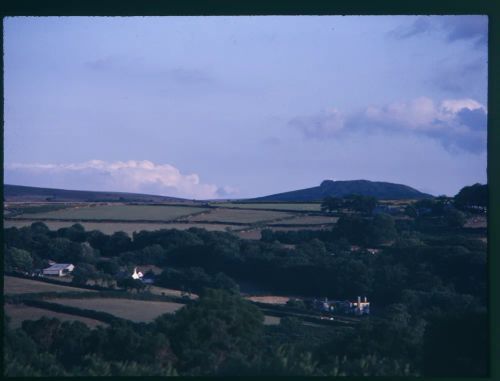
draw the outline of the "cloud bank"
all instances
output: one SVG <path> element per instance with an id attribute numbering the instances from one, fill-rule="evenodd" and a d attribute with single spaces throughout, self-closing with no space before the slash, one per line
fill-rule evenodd
<path id="1" fill-rule="evenodd" d="M 329 113 L 320 113 L 316 116 L 300 117 L 293 118 L 289 123 L 290 127 L 297 128 L 308 138 L 320 139 L 341 137 L 351 132 L 360 132 L 364 133 L 377 132 L 402 133 L 425 136 L 439 141 L 448 151 L 465 151 L 473 153 L 480 153 L 486 151 L 487 123 L 487 110 L 483 105 L 472 99 L 447 99 L 438 103 L 427 97 L 420 97 L 406 102 L 395 102 L 380 106 L 370 106 L 359 112 L 341 117 L 339 112 Z"/>
<path id="2" fill-rule="evenodd" d="M 23 178 L 41 178 L 50 179 L 50 186 L 64 187 L 72 186 L 73 181 L 80 188 L 96 190 L 148 193 L 193 199 L 209 199 L 223 197 L 236 193 L 236 189 L 226 186 L 201 183 L 198 174 L 183 174 L 175 167 L 169 164 L 156 164 L 148 160 L 138 161 L 133 160 L 109 162 L 98 160 L 91 160 L 83 163 L 57 164 L 44 164 L 36 163 L 26 164 L 16 163 L 5 165 L 7 182 L 9 177 L 16 179 Z M 88 184 L 84 188 L 83 184 Z M 43 183 L 47 184 L 47 180 Z"/>
<path id="3" fill-rule="evenodd" d="M 445 39 L 450 42 L 461 40 L 472 40 L 477 47 L 486 45 L 488 40 L 488 20 L 487 16 L 475 15 L 458 15 L 456 16 L 421 16 L 409 25 L 400 26 L 389 33 L 390 36 L 399 39 L 404 39 L 427 33 L 439 32 L 444 34 Z"/>

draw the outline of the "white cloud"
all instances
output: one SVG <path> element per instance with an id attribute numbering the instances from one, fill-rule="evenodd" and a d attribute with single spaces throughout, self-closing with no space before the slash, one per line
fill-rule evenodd
<path id="1" fill-rule="evenodd" d="M 58 177 L 64 182 L 64 178 L 70 178 L 75 175 L 81 178 L 100 188 L 94 190 L 101 190 L 148 193 L 187 198 L 204 199 L 219 198 L 222 194 L 225 196 L 236 191 L 230 187 L 222 187 L 212 184 L 201 183 L 200 179 L 198 174 L 183 174 L 175 167 L 169 164 L 156 164 L 148 160 L 138 161 L 133 160 L 109 162 L 98 160 L 92 160 L 82 163 L 58 164 L 43 164 L 35 163 L 25 164 L 15 163 L 6 165 L 5 169 L 10 171 Z M 87 189 L 83 180 L 81 189 Z"/>
<path id="2" fill-rule="evenodd" d="M 408 102 L 396 102 L 381 107 L 371 106 L 367 108 L 364 114 L 367 120 L 398 128 L 405 128 L 413 130 L 426 131 L 434 131 L 442 129 L 454 129 L 458 131 L 463 130 L 463 125 L 458 117 L 458 113 L 465 109 L 471 111 L 479 109 L 486 113 L 485 107 L 475 100 L 469 99 L 445 100 L 437 104 L 431 99 L 426 97 L 421 97 Z"/>
<path id="3" fill-rule="evenodd" d="M 420 97 L 409 101 L 395 102 L 380 106 L 368 106 L 364 110 L 346 115 L 335 109 L 329 112 L 323 112 L 316 115 L 305 117 L 297 117 L 288 122 L 291 126 L 299 129 L 305 137 L 321 139 L 339 137 L 344 137 L 350 132 L 356 132 L 368 133 L 377 131 L 392 133 L 408 133 L 426 136 L 438 141 L 447 149 L 451 151 L 462 150 L 477 153 L 486 151 L 487 117 L 487 108 L 476 100 L 468 98 L 460 99 L 448 99 L 438 102 L 428 97 Z"/>

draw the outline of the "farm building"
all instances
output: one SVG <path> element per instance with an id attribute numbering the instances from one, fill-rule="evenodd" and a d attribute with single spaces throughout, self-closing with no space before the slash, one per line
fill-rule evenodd
<path id="1" fill-rule="evenodd" d="M 50 267 L 43 269 L 43 275 L 50 275 L 59 276 L 61 277 L 67 275 L 73 271 L 75 267 L 73 264 L 59 264 L 55 263 L 50 266 Z"/>

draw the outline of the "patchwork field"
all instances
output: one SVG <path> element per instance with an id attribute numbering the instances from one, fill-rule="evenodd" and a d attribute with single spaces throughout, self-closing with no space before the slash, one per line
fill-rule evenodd
<path id="1" fill-rule="evenodd" d="M 21 304 L 6 304 L 4 307 L 4 313 L 11 318 L 10 327 L 15 329 L 21 327 L 23 321 L 28 320 L 37 320 L 43 317 L 56 318 L 62 321 L 79 321 L 85 324 L 91 328 L 101 325 L 102 326 L 107 326 L 107 324 L 97 320 L 79 316 L 56 312 L 39 308 L 32 307 Z"/>
<path id="2" fill-rule="evenodd" d="M 279 317 L 265 315 L 264 318 L 264 325 L 279 325 L 281 320 L 281 318 Z"/>
<path id="3" fill-rule="evenodd" d="M 230 208 L 255 209 L 271 209 L 289 211 L 309 211 L 314 212 L 321 211 L 320 203 L 240 203 L 222 202 L 220 203 L 212 203 L 211 205 L 219 207 Z"/>
<path id="4" fill-rule="evenodd" d="M 131 320 L 137 322 L 149 322 L 161 315 L 167 313 L 173 313 L 185 305 L 178 303 L 168 302 L 148 301 L 127 299 L 113 298 L 98 298 L 84 299 L 56 298 L 49 301 L 59 304 L 80 308 L 106 312 L 120 318 Z"/>
<path id="5" fill-rule="evenodd" d="M 195 213 L 206 211 L 209 209 L 204 208 L 184 206 L 158 205 L 129 205 L 120 204 L 116 205 L 94 205 L 78 206 L 44 213 L 22 214 L 23 218 L 49 219 L 74 220 L 109 220 L 124 221 L 128 220 L 163 221 L 169 221 Z"/>
<path id="6" fill-rule="evenodd" d="M 17 294 L 30 293 L 53 292 L 62 292 L 60 293 L 69 292 L 96 292 L 91 290 L 73 287 L 69 287 L 65 286 L 27 279 L 19 278 L 18 277 L 4 276 L 4 294 L 10 294 L 14 295 Z"/>
<path id="7" fill-rule="evenodd" d="M 288 226 L 284 227 L 278 226 L 269 226 L 268 228 L 274 231 L 288 231 L 309 230 L 326 230 L 330 228 L 329 226 L 317 225 L 306 226 L 308 227 L 300 226 Z"/>
<path id="8" fill-rule="evenodd" d="M 259 210 L 229 209 L 220 208 L 213 209 L 209 212 L 205 212 L 197 215 L 188 217 L 186 220 L 194 222 L 197 221 L 214 221 L 232 223 L 254 223 L 262 221 L 268 221 L 287 218 L 293 216 L 293 214 L 282 212 Z"/>
<path id="9" fill-rule="evenodd" d="M 86 231 L 99 230 L 106 234 L 112 234 L 118 231 L 124 231 L 130 235 L 134 232 L 143 230 L 152 231 L 162 229 L 171 229 L 186 230 L 192 227 L 202 228 L 211 231 L 224 231 L 236 228 L 242 228 L 242 226 L 219 224 L 187 223 L 151 223 L 129 222 L 78 222 L 84 227 Z M 30 226 L 36 220 L 10 220 L 4 220 L 4 228 L 15 227 L 19 228 L 25 226 Z M 44 223 L 52 230 L 56 230 L 63 227 L 69 227 L 77 222 L 72 221 L 55 221 L 45 220 Z"/>
<path id="10" fill-rule="evenodd" d="M 183 296 L 183 292 L 179 290 L 169 289 L 161 287 L 156 286 L 152 286 L 149 290 L 152 294 L 159 295 L 171 296 L 176 297 L 181 297 Z M 194 294 L 189 294 L 189 298 L 194 300 L 198 298 L 198 295 Z"/>
<path id="11" fill-rule="evenodd" d="M 305 215 L 303 216 L 298 216 L 293 218 L 280 221 L 270 222 L 269 224 L 270 226 L 277 225 L 313 225 L 332 224 L 336 223 L 339 217 L 317 216 L 313 216 Z"/>
<path id="12" fill-rule="evenodd" d="M 285 305 L 290 299 L 290 297 L 280 296 L 268 296 L 262 295 L 264 296 L 249 296 L 245 298 L 251 301 L 263 303 L 272 304 Z"/>

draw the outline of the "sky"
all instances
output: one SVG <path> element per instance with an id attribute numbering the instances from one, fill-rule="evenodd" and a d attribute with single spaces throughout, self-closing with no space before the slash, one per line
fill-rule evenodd
<path id="1" fill-rule="evenodd" d="M 254 197 L 316 186 L 326 179 L 385 181 L 408 185 L 430 194 L 454 196 L 463 186 L 486 182 L 487 92 L 487 16 L 289 16 L 170 17 L 4 17 L 4 183 L 10 184 L 71 189 L 135 192 L 198 199 L 239 198 Z"/>

